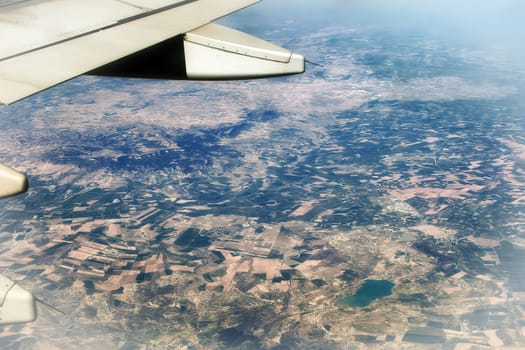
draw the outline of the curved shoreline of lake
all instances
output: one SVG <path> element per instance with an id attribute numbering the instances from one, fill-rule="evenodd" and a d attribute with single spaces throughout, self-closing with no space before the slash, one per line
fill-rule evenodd
<path id="1" fill-rule="evenodd" d="M 339 303 L 346 306 L 355 307 L 362 307 L 367 306 L 375 300 L 392 294 L 392 290 L 395 285 L 394 283 L 388 280 L 366 280 L 357 291 L 355 294 L 347 296 L 341 299 L 340 299 Z"/>

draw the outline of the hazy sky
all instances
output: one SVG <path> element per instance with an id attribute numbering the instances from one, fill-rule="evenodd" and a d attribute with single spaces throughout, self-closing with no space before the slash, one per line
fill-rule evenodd
<path id="1" fill-rule="evenodd" d="M 296 27 L 307 26 L 309 31 L 332 26 L 348 26 L 352 27 L 378 25 L 384 25 L 389 28 L 424 33 L 438 39 L 454 41 L 458 44 L 478 49 L 496 50 L 498 56 L 506 56 L 515 63 L 525 62 L 525 1 L 521 0 L 322 0 L 265 0 L 253 7 L 242 11 L 231 19 L 227 19 L 228 22 L 239 17 L 244 18 L 244 27 L 269 26 L 278 28 L 293 20 Z"/>

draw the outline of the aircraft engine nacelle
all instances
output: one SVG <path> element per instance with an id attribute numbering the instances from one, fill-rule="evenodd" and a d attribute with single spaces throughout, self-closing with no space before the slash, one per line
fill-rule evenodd
<path id="1" fill-rule="evenodd" d="M 2 164 L 0 164 L 0 198 L 9 197 L 26 191 L 28 184 L 27 179 L 25 175 L 16 171 L 13 169 Z"/>
<path id="2" fill-rule="evenodd" d="M 15 282 L 0 274 L 0 325 L 29 322 L 33 321 L 36 317 L 36 308 L 34 296 L 28 291 L 19 286 Z"/>
<path id="3" fill-rule="evenodd" d="M 257 78 L 302 73 L 305 69 L 305 61 L 303 56 L 290 51 L 250 35 L 213 23 L 211 23 L 192 31 L 175 37 L 96 69 L 88 73 L 93 75 L 164 79 L 224 80 Z"/>
<path id="4" fill-rule="evenodd" d="M 255 37 L 217 24 L 212 23 L 186 34 L 184 38 L 184 45 L 186 72 L 188 79 L 242 79 L 284 75 L 304 72 L 305 66 L 304 57 Z"/>

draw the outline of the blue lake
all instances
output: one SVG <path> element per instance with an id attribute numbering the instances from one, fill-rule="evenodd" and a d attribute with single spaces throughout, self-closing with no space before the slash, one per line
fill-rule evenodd
<path id="1" fill-rule="evenodd" d="M 357 291 L 354 295 L 350 295 L 340 300 L 341 304 L 352 307 L 363 307 L 368 305 L 376 299 L 390 295 L 395 284 L 388 280 L 366 280 L 363 284 Z"/>

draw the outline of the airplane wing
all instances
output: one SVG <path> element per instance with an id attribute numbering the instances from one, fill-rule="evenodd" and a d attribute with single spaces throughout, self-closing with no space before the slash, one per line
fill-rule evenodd
<path id="1" fill-rule="evenodd" d="M 206 25 L 216 19 L 255 3 L 260 0 L 127 0 L 0 0 L 0 32 L 2 36 L 0 43 L 0 103 L 9 104 L 40 91 L 134 53 Z M 214 25 L 193 36 L 193 40 L 185 42 L 186 64 L 198 63 L 218 54 L 206 49 L 203 57 L 202 48 L 211 47 L 224 52 L 235 52 L 245 57 L 257 58 L 262 67 L 268 62 L 280 62 L 276 72 L 254 73 L 229 76 L 215 76 L 214 72 L 220 69 L 205 66 L 203 70 L 211 70 L 213 74 L 197 71 L 191 78 L 220 79 L 297 73 L 304 69 L 304 60 L 301 67 L 301 57 L 293 56 L 289 51 L 263 43 L 248 39 L 238 32 Z M 231 55 L 227 55 L 226 63 L 236 59 Z M 296 67 L 292 71 L 289 64 L 291 59 Z"/>
<path id="2" fill-rule="evenodd" d="M 299 73 L 304 72 L 304 57 L 257 38 L 211 22 L 216 19 L 255 3 L 261 0 L 36 0 L 0 0 L 0 104 L 9 104 L 70 79 L 85 73 L 122 76 L 161 78 L 171 79 L 178 75 L 173 73 L 183 68 L 185 79 L 239 79 Z M 27 187 L 27 181 L 24 175 L 0 164 L 0 198 L 23 192 Z"/>

